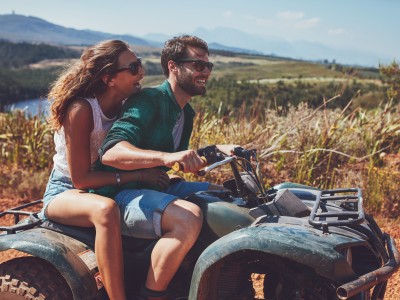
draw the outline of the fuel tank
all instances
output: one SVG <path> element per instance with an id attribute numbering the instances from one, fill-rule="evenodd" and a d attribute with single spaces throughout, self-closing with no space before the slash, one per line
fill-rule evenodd
<path id="1" fill-rule="evenodd" d="M 196 204 L 201 208 L 204 218 L 202 231 L 199 237 L 205 241 L 212 242 L 225 235 L 239 229 L 247 227 L 252 224 L 255 220 L 253 217 L 248 214 L 249 209 L 243 206 L 245 203 L 242 198 L 235 198 L 227 191 L 206 191 L 198 192 L 189 196 L 187 200 Z"/>

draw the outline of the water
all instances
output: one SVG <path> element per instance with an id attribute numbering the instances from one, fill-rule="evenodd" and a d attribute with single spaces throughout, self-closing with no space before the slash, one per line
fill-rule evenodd
<path id="1" fill-rule="evenodd" d="M 39 116 L 43 115 L 47 116 L 49 112 L 49 104 L 47 100 L 41 99 L 29 99 L 31 100 L 27 100 L 15 103 L 8 105 L 5 106 L 5 111 L 23 110 L 28 117 L 28 115 L 33 116 Z"/>

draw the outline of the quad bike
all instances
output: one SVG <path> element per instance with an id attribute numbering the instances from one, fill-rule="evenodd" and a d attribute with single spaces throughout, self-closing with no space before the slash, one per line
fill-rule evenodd
<path id="1" fill-rule="evenodd" d="M 176 295 L 201 300 L 226 299 L 254 299 L 256 293 L 265 299 L 383 299 L 388 280 L 399 267 L 399 253 L 392 238 L 381 231 L 372 217 L 364 212 L 362 194 L 359 188 L 324 190 L 294 183 L 283 183 L 267 190 L 263 187 L 258 170 L 256 151 L 236 148 L 232 156 L 223 155 L 214 145 L 199 150 L 199 154 L 209 163 L 204 172 L 229 164 L 234 177 L 224 183 L 226 190 L 197 192 L 186 199 L 201 207 L 204 217 L 204 223 L 198 240 L 186 257 L 170 285 L 171 292 Z M 94 229 L 67 226 L 48 221 L 43 222 L 37 216 L 39 200 L 0 213 L 0 219 L 8 214 L 14 216 L 15 226 L 0 226 L 0 251 L 14 251 L 24 256 L 6 261 L 0 265 L 0 299 L 46 299 L 65 300 L 108 299 L 99 275 L 94 253 Z M 152 250 L 156 241 L 133 238 L 123 236 L 123 242 L 127 295 L 134 296 L 145 279 Z"/>

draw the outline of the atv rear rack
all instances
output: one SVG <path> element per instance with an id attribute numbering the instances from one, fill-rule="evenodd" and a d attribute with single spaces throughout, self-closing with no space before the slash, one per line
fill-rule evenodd
<path id="1" fill-rule="evenodd" d="M 32 202 L 15 207 L 0 213 L 0 219 L 8 215 L 14 215 L 14 225 L 8 226 L 0 226 L 0 231 L 5 231 L 9 234 L 13 234 L 20 230 L 23 230 L 31 228 L 42 223 L 42 220 L 37 217 L 35 212 L 29 211 L 22 210 L 26 208 L 34 206 L 40 204 L 43 200 L 37 200 Z M 27 222 L 20 222 L 20 216 L 29 216 L 23 220 Z"/>
<path id="2" fill-rule="evenodd" d="M 361 189 L 357 188 L 350 188 L 348 189 L 341 189 L 323 190 L 317 193 L 317 197 L 309 218 L 309 222 L 312 226 L 323 227 L 324 231 L 327 231 L 328 226 L 347 226 L 361 224 L 365 219 Z M 333 201 L 340 205 L 343 209 L 342 211 L 328 211 L 327 204 L 329 201 Z"/>

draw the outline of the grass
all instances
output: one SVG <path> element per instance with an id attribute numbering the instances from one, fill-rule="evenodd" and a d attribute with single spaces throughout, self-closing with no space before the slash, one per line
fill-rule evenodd
<path id="1" fill-rule="evenodd" d="M 46 124 L 42 118 L 36 117 L 26 117 L 24 113 L 20 111 L 6 114 L 0 114 L 0 196 L 5 197 L 34 198 L 39 198 L 42 196 L 52 164 L 52 155 L 54 151 L 53 138 L 53 133 L 48 124 Z"/>
<path id="2" fill-rule="evenodd" d="M 192 148 L 213 144 L 235 143 L 258 150 L 266 185 L 270 187 L 283 181 L 291 181 L 323 188 L 330 188 L 359 186 L 363 188 L 366 207 L 372 212 L 378 212 L 388 216 L 399 217 L 400 213 L 398 207 L 400 201 L 397 197 L 397 188 L 400 184 L 400 175 L 397 165 L 388 165 L 387 159 L 391 157 L 398 158 L 400 154 L 400 121 L 399 106 L 395 107 L 388 105 L 372 110 L 365 111 L 359 108 L 348 112 L 350 105 L 344 110 L 328 110 L 322 106 L 316 109 L 309 109 L 305 103 L 296 108 L 291 106 L 285 116 L 273 110 L 258 107 L 257 103 L 250 109 L 243 106 L 233 117 L 202 111 L 196 116 L 191 143 Z M 47 124 L 40 118 L 26 118 L 22 112 L 0 114 L 0 143 L 1 179 L 0 184 L 3 196 L 8 193 L 15 197 L 40 197 L 43 192 L 52 163 L 53 147 L 52 132 Z M 219 182 L 225 179 L 225 174 L 216 172 L 203 179 Z M 187 175 L 187 179 L 194 179 L 194 175 Z"/>
<path id="3" fill-rule="evenodd" d="M 283 181 L 291 181 L 323 188 L 348 187 L 359 186 L 364 189 L 364 196 L 367 209 L 372 212 L 378 212 L 391 217 L 400 217 L 399 202 L 396 189 L 400 183 L 399 166 L 390 166 L 390 159 L 397 159 L 400 154 L 400 107 L 390 103 L 377 107 L 377 101 L 373 101 L 374 108 L 366 110 L 359 107 L 356 103 L 368 102 L 370 98 L 383 99 L 381 90 L 367 95 L 355 95 L 347 107 L 341 110 L 326 109 L 326 103 L 337 100 L 335 96 L 316 109 L 312 109 L 305 104 L 283 110 L 279 107 L 267 108 L 262 106 L 263 99 L 256 100 L 250 108 L 243 106 L 228 114 L 222 109 L 212 112 L 201 106 L 195 121 L 191 144 L 192 149 L 211 144 L 232 143 L 258 149 L 265 186 L 270 187 Z M 23 113 L 0 114 L 0 196 L 7 196 L 27 198 L 39 198 L 43 193 L 52 164 L 52 158 L 54 151 L 52 132 L 47 124 L 40 118 L 26 118 Z M 216 66 L 213 72 L 213 77 L 221 77 L 233 75 L 236 80 L 270 80 L 277 79 L 288 80 L 316 80 L 321 88 L 333 79 L 337 80 L 337 94 L 344 93 L 343 86 L 354 84 L 352 80 L 362 81 L 366 84 L 373 84 L 379 78 L 375 70 L 356 70 L 360 76 L 354 75 L 351 79 L 333 64 L 320 64 L 300 61 L 251 56 L 229 56 L 212 55 L 210 59 Z M 143 86 L 154 86 L 165 80 L 163 75 L 146 75 Z M 224 172 L 215 172 L 202 179 L 221 183 L 226 177 Z M 145 62 L 158 63 L 160 58 L 156 54 L 144 55 Z M 199 180 L 192 175 L 184 175 L 189 179 Z M 267 81 L 268 85 L 275 84 Z"/>
<path id="4" fill-rule="evenodd" d="M 239 64 L 236 66 L 229 63 L 219 63 L 217 59 L 216 67 L 217 71 L 212 75 L 218 78 L 230 75 L 234 75 L 239 80 L 246 80 L 250 79 L 257 80 L 275 78 L 291 78 L 314 77 L 321 77 L 334 78 L 341 77 L 344 75 L 337 71 L 331 70 L 320 64 L 315 64 L 303 62 L 291 61 L 282 61 L 267 63 L 260 63 L 259 61 L 247 62 L 250 65 Z"/>
<path id="5" fill-rule="evenodd" d="M 368 211 L 395 218 L 400 216 L 399 207 L 400 200 L 397 196 L 397 188 L 400 183 L 400 176 L 397 165 L 390 165 L 389 157 L 400 160 L 400 125 L 399 108 L 382 107 L 372 111 L 365 111 L 358 109 L 349 112 L 347 108 L 343 110 L 310 109 L 304 104 L 296 108 L 291 107 L 285 117 L 271 110 L 264 111 L 256 108 L 248 115 L 243 113 L 234 119 L 203 113 L 197 117 L 195 125 L 196 130 L 192 138 L 192 147 L 195 148 L 209 144 L 234 143 L 258 149 L 266 184 L 270 187 L 283 181 L 291 181 L 323 188 L 362 187 L 364 191 L 365 204 Z M 220 181 L 224 179 L 219 173 L 215 179 L 212 174 L 208 179 Z"/>
<path id="6" fill-rule="evenodd" d="M 370 211 L 395 218 L 400 216 L 399 203 L 397 189 L 400 184 L 400 177 L 398 165 L 390 165 L 388 158 L 400 159 L 400 108 L 388 105 L 372 110 L 363 110 L 359 108 L 349 112 L 350 103 L 344 110 L 329 110 L 322 106 L 316 109 L 309 109 L 305 103 L 295 108 L 291 106 L 285 116 L 273 110 L 259 107 L 257 102 L 250 109 L 244 106 L 232 116 L 224 116 L 204 110 L 199 112 L 195 120 L 191 144 L 192 149 L 211 144 L 237 144 L 258 150 L 265 186 L 270 187 L 283 181 L 291 181 L 323 188 L 351 187 L 358 186 L 363 188 L 366 208 Z M 47 124 L 41 118 L 26 118 L 22 112 L 0 114 L 0 147 L 1 177 L 0 184 L 2 196 L 25 197 L 39 198 L 42 194 L 52 165 L 53 147 L 52 132 Z M 215 172 L 202 179 L 220 182 L 227 178 L 224 173 Z M 194 175 L 185 175 L 189 179 L 194 179 Z"/>

